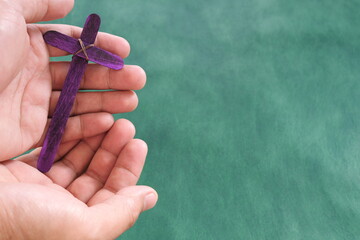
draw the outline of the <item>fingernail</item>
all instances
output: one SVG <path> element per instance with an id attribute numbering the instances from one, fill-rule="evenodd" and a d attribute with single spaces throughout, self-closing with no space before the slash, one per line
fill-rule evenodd
<path id="1" fill-rule="evenodd" d="M 148 210 L 154 207 L 157 201 L 157 196 L 153 193 L 149 193 L 151 194 L 146 195 L 144 201 L 144 211 Z"/>

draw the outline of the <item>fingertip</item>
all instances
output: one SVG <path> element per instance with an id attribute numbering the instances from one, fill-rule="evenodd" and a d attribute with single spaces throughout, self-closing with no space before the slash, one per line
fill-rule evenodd
<path id="1" fill-rule="evenodd" d="M 64 18 L 64 17 L 68 15 L 73 8 L 74 6 L 74 0 L 52 0 L 50 5 L 49 3 L 49 5 L 47 13 L 44 18 L 43 21 L 47 21 Z"/>
<path id="2" fill-rule="evenodd" d="M 130 142 L 129 146 L 127 146 L 129 151 L 131 152 L 135 152 L 144 151 L 146 156 L 148 151 L 148 147 L 146 142 L 141 139 L 134 139 Z"/>
<path id="3" fill-rule="evenodd" d="M 138 90 L 142 89 L 145 85 L 147 80 L 146 72 L 145 71 L 142 67 L 136 65 L 131 67 L 133 68 L 132 70 L 134 73 L 134 90 Z"/>
<path id="4" fill-rule="evenodd" d="M 67 4 L 65 4 L 63 0 L 57 0 L 58 4 L 56 9 L 56 13 L 57 11 L 59 15 L 58 16 L 59 18 L 63 18 L 69 14 L 73 8 L 74 6 L 74 0 L 66 0 Z"/>
<path id="5" fill-rule="evenodd" d="M 147 194 L 144 199 L 144 204 L 143 211 L 146 211 L 151 209 L 154 208 L 158 200 L 158 196 L 157 192 L 153 189 L 152 189 L 153 191 Z"/>
<path id="6" fill-rule="evenodd" d="M 121 119 L 116 120 L 115 125 L 114 123 L 114 128 L 117 130 L 122 131 L 124 128 L 131 133 L 130 135 L 135 137 L 136 129 L 133 123 L 130 121 L 126 119 L 123 118 Z"/>
<path id="7" fill-rule="evenodd" d="M 125 65 L 123 69 L 119 71 L 114 70 L 110 70 L 110 78 L 111 86 L 113 89 L 120 90 L 139 90 L 143 88 L 145 86 L 147 79 L 146 73 L 144 69 L 139 66 L 135 65 Z"/>
<path id="8" fill-rule="evenodd" d="M 105 128 L 110 129 L 113 125 L 115 120 L 114 119 L 113 115 L 109 113 L 104 113 L 106 112 L 102 113 L 102 115 L 100 115 L 99 122 L 99 124 Z"/>
<path id="9" fill-rule="evenodd" d="M 131 46 L 129 42 L 124 38 L 122 38 L 123 44 L 124 49 L 126 50 L 123 56 L 123 58 L 127 58 L 130 54 L 131 50 Z"/>
<path id="10" fill-rule="evenodd" d="M 128 41 L 125 38 L 108 33 L 103 32 L 99 32 L 95 42 L 95 46 L 97 46 L 103 49 L 111 52 L 119 56 L 124 59 L 129 56 L 130 52 L 130 45 Z"/>
<path id="11" fill-rule="evenodd" d="M 113 126 L 115 121 L 113 115 L 109 113 L 105 112 L 101 112 L 99 113 L 92 113 L 88 114 L 80 115 L 86 117 L 86 119 L 80 117 L 81 125 L 81 129 L 83 132 L 84 136 L 88 137 L 96 135 L 100 133 L 103 133 L 108 131 Z"/>
<path id="12" fill-rule="evenodd" d="M 115 194 L 125 197 L 129 200 L 137 202 L 138 202 L 139 199 L 143 204 L 142 208 L 138 209 L 142 212 L 148 210 L 154 207 L 156 204 L 158 200 L 158 193 L 152 188 L 148 186 L 143 185 L 139 185 L 137 186 L 133 186 L 124 188 Z M 134 209 L 129 209 L 133 212 L 137 212 L 136 208 L 137 210 L 136 204 L 129 204 L 129 207 Z"/>
<path id="13" fill-rule="evenodd" d="M 127 98 L 126 99 L 127 103 L 124 103 L 128 105 L 129 112 L 130 111 L 134 111 L 137 107 L 139 102 L 137 94 L 133 91 L 129 91 L 129 95 L 131 95 Z"/>

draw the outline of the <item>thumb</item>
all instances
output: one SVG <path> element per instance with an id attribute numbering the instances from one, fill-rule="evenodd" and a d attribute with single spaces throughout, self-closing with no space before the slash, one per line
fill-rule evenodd
<path id="1" fill-rule="evenodd" d="M 94 206 L 90 207 L 90 221 L 96 226 L 92 226 L 92 231 L 95 231 L 95 236 L 97 236 L 101 239 L 114 239 L 134 225 L 141 212 L 145 211 L 154 207 L 157 201 L 158 196 L 155 190 L 146 186 L 130 186 L 132 187 L 127 187 L 121 190 L 105 201 Z"/>

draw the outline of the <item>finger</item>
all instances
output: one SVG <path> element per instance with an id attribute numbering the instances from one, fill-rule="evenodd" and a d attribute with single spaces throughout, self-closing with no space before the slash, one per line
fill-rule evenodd
<path id="1" fill-rule="evenodd" d="M 68 187 L 75 178 L 80 175 L 85 171 L 94 155 L 96 151 L 99 147 L 105 135 L 106 134 L 102 134 L 90 138 L 86 138 L 80 141 L 74 148 L 61 158 L 57 161 L 54 164 L 50 170 L 46 175 L 55 183 L 59 185 L 64 188 Z"/>
<path id="2" fill-rule="evenodd" d="M 113 91 L 111 92 L 81 92 L 77 94 L 75 100 L 74 105 L 71 111 L 71 115 L 76 115 L 88 113 L 104 112 L 113 113 L 111 114 L 119 113 L 130 112 L 137 108 L 138 103 L 138 99 L 136 93 L 132 91 Z M 52 92 L 50 103 L 49 116 L 52 116 L 53 114 L 60 95 L 60 91 L 55 91 L 57 92 Z"/>
<path id="3" fill-rule="evenodd" d="M 39 158 L 41 147 L 34 149 L 33 151 L 27 154 L 25 154 L 15 159 L 18 161 L 24 162 L 25 163 L 35 168 L 36 168 L 38 158 Z M 79 143 L 79 140 L 72 140 L 74 141 L 65 142 L 60 144 L 58 151 L 55 156 L 55 162 L 66 154 L 74 147 Z"/>
<path id="4" fill-rule="evenodd" d="M 100 48 L 115 54 L 123 58 L 125 58 L 129 55 L 130 51 L 130 46 L 128 42 L 124 38 L 113 35 L 107 33 L 99 32 L 95 41 L 94 45 Z M 37 24 L 38 29 L 44 34 L 46 32 L 51 30 L 53 31 L 57 31 L 77 39 L 79 39 L 82 31 L 82 28 L 74 26 L 69 25 L 55 24 Z M 49 53 L 51 57 L 65 56 L 71 54 L 73 54 L 48 45 Z"/>
<path id="5" fill-rule="evenodd" d="M 158 196 L 155 190 L 146 186 L 131 186 L 123 189 L 115 194 L 113 192 L 112 197 L 103 202 L 99 202 L 90 207 L 89 218 L 95 220 L 90 227 L 91 234 L 96 238 L 111 239 L 115 239 L 124 232 L 135 224 L 141 212 L 145 211 L 154 207 L 157 201 Z"/>
<path id="6" fill-rule="evenodd" d="M 100 145 L 105 135 L 106 134 L 102 134 L 89 138 L 85 138 L 80 141 L 72 141 L 61 144 L 55 158 L 55 162 L 50 171 L 45 174 L 50 179 L 56 184 L 64 188 L 65 188 L 79 175 L 84 171 L 89 164 L 95 152 Z M 21 161 L 26 163 L 36 169 L 37 160 L 41 150 L 41 148 L 38 148 L 30 153 L 22 156 L 15 160 Z"/>
<path id="7" fill-rule="evenodd" d="M 14 160 L 10 160 L 2 163 L 11 173 L 16 179 L 17 181 L 22 182 L 38 184 L 47 185 L 45 184 L 50 184 L 53 182 L 52 181 L 39 171 L 29 165 L 19 161 Z"/>
<path id="8" fill-rule="evenodd" d="M 141 67 L 132 65 L 125 65 L 122 70 L 113 70 L 100 65 L 92 64 L 88 64 L 85 74 L 80 84 L 80 89 L 97 89 L 132 90 L 138 90 L 143 88 L 146 82 L 146 73 Z M 70 63 L 66 62 L 50 62 L 50 70 L 52 77 L 52 85 L 54 90 L 58 90 L 62 89 L 65 79 L 69 69 Z"/>
<path id="9" fill-rule="evenodd" d="M 94 136 L 98 135 L 107 131 L 110 129 L 114 122 L 113 116 L 109 113 L 99 112 L 101 113 L 92 113 L 74 116 L 75 117 L 70 117 L 66 125 L 63 136 L 61 141 L 66 142 Z M 33 148 L 37 147 L 42 146 L 48 128 L 50 123 L 49 119 L 44 132 L 44 133 L 39 142 Z"/>
<path id="10" fill-rule="evenodd" d="M 41 172 L 39 171 L 35 168 L 23 162 L 15 160 L 9 160 L 4 162 L 3 163 L 3 164 L 6 168 L 16 179 L 16 181 L 28 184 L 33 184 L 46 186 L 66 194 L 72 197 L 70 193 L 65 189 L 58 185 L 53 183 L 53 181 Z"/>
<path id="11" fill-rule="evenodd" d="M 136 185 L 139 179 L 144 165 L 147 152 L 147 146 L 145 142 L 141 140 L 137 139 L 132 139 L 123 149 L 104 186 L 103 189 L 99 190 L 88 202 L 89 205 L 93 205 L 95 202 L 104 201 L 109 198 L 112 194 L 117 192 L 123 188 L 130 186 Z"/>
<path id="12" fill-rule="evenodd" d="M 125 145 L 134 137 L 135 133 L 135 129 L 131 122 L 125 119 L 121 119 L 116 121 L 114 125 L 105 137 L 100 147 L 96 153 L 93 159 L 85 173 L 72 182 L 68 189 L 72 194 L 83 202 L 87 202 L 97 191 L 103 187 L 111 171 L 114 166 L 119 155 Z"/>
<path id="13" fill-rule="evenodd" d="M 105 188 L 116 192 L 125 187 L 135 185 L 138 181 L 140 177 L 145 161 L 147 153 L 148 148 L 145 142 L 139 139 L 133 139 L 124 147 L 117 161 L 108 178 L 104 187 Z"/>
<path id="14" fill-rule="evenodd" d="M 25 0 L 18 0 L 16 1 L 10 1 L 13 7 L 22 14 L 25 19 L 26 23 L 32 23 L 42 21 L 46 21 L 53 20 L 65 17 L 72 9 L 74 4 L 74 0 L 31 0 L 33 1 Z"/>

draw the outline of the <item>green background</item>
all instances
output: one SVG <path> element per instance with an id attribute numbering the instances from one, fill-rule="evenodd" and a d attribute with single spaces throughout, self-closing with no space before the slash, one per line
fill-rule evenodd
<path id="1" fill-rule="evenodd" d="M 87 15 L 94 12 L 102 16 L 102 31 L 126 37 L 132 46 L 132 53 L 125 63 L 140 65 L 146 70 L 148 78 L 147 86 L 139 92 L 140 105 L 135 112 L 115 116 L 131 119 L 137 128 L 137 137 L 144 139 L 149 145 L 149 153 L 140 183 L 154 187 L 160 195 L 156 208 L 142 214 L 135 226 L 123 235 L 120 239 L 176 239 L 242 239 L 251 240 L 274 239 L 278 240 L 315 239 L 360 239 L 360 66 L 360 1 L 298 0 L 180 0 L 176 1 L 156 0 L 147 1 L 133 0 L 77 0 L 73 12 L 58 22 L 82 26 Z"/>

